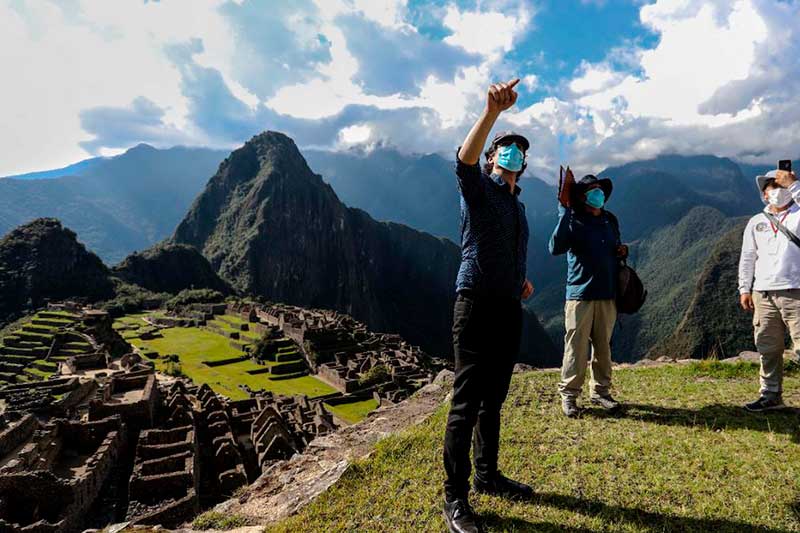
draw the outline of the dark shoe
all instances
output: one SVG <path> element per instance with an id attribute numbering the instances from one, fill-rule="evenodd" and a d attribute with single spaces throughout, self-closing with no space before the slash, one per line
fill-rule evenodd
<path id="1" fill-rule="evenodd" d="M 504 476 L 498 471 L 490 481 L 485 481 L 476 475 L 473 482 L 473 486 L 476 492 L 504 497 L 512 499 L 517 499 L 526 500 L 531 498 L 534 493 L 532 487 L 523 483 L 513 480 Z"/>
<path id="2" fill-rule="evenodd" d="M 785 406 L 782 400 L 782 396 L 770 397 L 761 396 L 758 400 L 744 405 L 745 409 L 751 412 L 762 412 L 772 410 L 777 410 L 785 408 Z"/>
<path id="3" fill-rule="evenodd" d="M 457 499 L 451 502 L 445 502 L 444 509 L 444 515 L 447 526 L 450 533 L 480 533 L 481 530 L 477 524 L 474 513 L 466 499 Z"/>
<path id="4" fill-rule="evenodd" d="M 580 412 L 579 408 L 578 408 L 576 399 L 571 397 L 562 398 L 562 411 L 564 415 L 570 418 L 576 418 L 579 416 Z"/>
<path id="5" fill-rule="evenodd" d="M 621 407 L 620 403 L 616 401 L 613 397 L 609 395 L 603 396 L 596 396 L 591 398 L 591 403 L 600 407 L 608 411 L 616 411 Z"/>

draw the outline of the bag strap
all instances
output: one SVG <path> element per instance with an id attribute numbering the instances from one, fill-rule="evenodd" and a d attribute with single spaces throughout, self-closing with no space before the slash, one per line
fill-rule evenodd
<path id="1" fill-rule="evenodd" d="M 793 243 L 800 248 L 800 238 L 782 224 L 779 219 L 771 213 L 764 211 L 765 216 L 775 225 L 778 229 L 782 233 Z"/>
<path id="2" fill-rule="evenodd" d="M 608 218 L 609 222 L 612 226 L 616 235 L 617 245 L 622 245 L 621 235 L 618 218 L 611 212 L 606 210 L 605 214 Z M 627 266 L 627 258 L 619 259 L 620 266 Z"/>

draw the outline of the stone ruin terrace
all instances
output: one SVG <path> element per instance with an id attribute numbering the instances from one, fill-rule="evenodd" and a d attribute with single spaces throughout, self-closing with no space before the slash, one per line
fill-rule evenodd
<path id="1" fill-rule="evenodd" d="M 245 348 L 246 357 L 253 357 L 254 343 L 259 337 L 266 348 L 258 353 L 283 373 L 314 372 L 340 391 L 333 397 L 282 396 L 245 387 L 248 399 L 234 401 L 213 391 L 207 384 L 197 385 L 184 378 L 170 378 L 157 374 L 153 363 L 134 350 L 112 326 L 112 319 L 104 312 L 68 304 L 51 305 L 0 343 L 0 375 L 5 382 L 0 392 L 0 532 L 69 532 L 128 520 L 133 524 L 177 527 L 257 478 L 273 463 L 302 451 L 315 437 L 336 431 L 338 423 L 322 403 L 370 394 L 382 401 L 398 401 L 432 377 L 424 365 L 427 356 L 395 335 L 376 334 L 348 316 L 331 311 L 303 309 L 279 304 L 242 304 L 198 306 L 186 316 L 161 316 L 149 321 L 154 337 L 162 327 L 218 327 L 231 342 Z M 222 322 L 220 314 L 237 318 Z M 47 374 L 29 371 L 47 367 Z"/>
<path id="2" fill-rule="evenodd" d="M 317 376 L 344 393 L 359 391 L 372 394 L 379 400 L 400 401 L 432 379 L 432 359 L 419 348 L 409 344 L 398 335 L 369 332 L 366 326 L 347 315 L 332 310 L 308 309 L 277 303 L 270 303 L 262 306 L 243 306 L 242 313 L 252 312 L 262 322 L 278 328 L 301 348 L 310 367 L 315 371 Z"/>

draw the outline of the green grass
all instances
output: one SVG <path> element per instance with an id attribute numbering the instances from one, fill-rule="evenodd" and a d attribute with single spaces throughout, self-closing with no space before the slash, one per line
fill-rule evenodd
<path id="1" fill-rule="evenodd" d="M 335 405 L 325 404 L 326 409 L 339 418 L 349 423 L 354 423 L 358 422 L 367 416 L 367 414 L 378 407 L 378 402 L 371 398 L 370 399 Z"/>
<path id="2" fill-rule="evenodd" d="M 245 324 L 250 322 L 238 316 L 234 315 L 224 314 L 226 315 L 220 315 L 230 322 L 236 324 Z"/>
<path id="3" fill-rule="evenodd" d="M 218 327 L 224 331 L 239 333 L 240 342 L 247 343 L 252 343 L 257 342 L 259 337 L 258 334 L 251 331 L 244 331 L 220 319 L 220 317 L 217 317 L 209 323 Z M 221 315 L 226 319 L 235 324 L 245 324 L 247 322 L 240 318 L 230 315 Z"/>
<path id="4" fill-rule="evenodd" d="M 25 371 L 40 377 L 43 379 L 47 379 L 55 373 L 54 371 L 47 371 L 41 370 L 32 366 L 25 367 Z"/>
<path id="5" fill-rule="evenodd" d="M 233 399 L 244 399 L 249 396 L 238 386 L 245 384 L 254 389 L 264 389 L 285 395 L 305 394 L 311 398 L 336 392 L 333 388 L 313 376 L 305 376 L 282 380 L 271 380 L 269 374 L 248 375 L 247 370 L 263 368 L 250 360 L 214 367 L 201 364 L 205 360 L 221 360 L 241 356 L 243 352 L 230 346 L 229 339 L 205 329 L 199 328 L 166 328 L 161 330 L 162 337 L 145 341 L 138 339 L 131 339 L 132 344 L 139 348 L 153 350 L 162 355 L 179 354 L 181 371 L 197 384 L 208 383 L 212 389 Z M 158 358 L 155 362 L 157 370 L 166 370 L 166 362 Z"/>
<path id="6" fill-rule="evenodd" d="M 45 311 L 43 312 L 55 316 L 48 319 L 55 320 L 63 320 L 67 322 L 72 323 L 78 319 L 78 315 L 74 313 L 66 311 Z M 42 318 L 41 313 L 37 313 L 34 317 Z"/>
<path id="7" fill-rule="evenodd" d="M 717 362 L 692 365 L 622 370 L 615 373 L 615 395 L 628 405 L 625 413 L 612 417 L 590 408 L 580 419 L 570 420 L 561 415 L 556 390 L 557 374 L 537 372 L 515 375 L 503 413 L 500 467 L 505 474 L 533 485 L 537 494 L 530 502 L 512 502 L 492 496 L 471 496 L 472 503 L 487 531 L 654 532 L 763 532 L 800 531 L 800 439 L 797 411 L 759 415 L 746 413 L 740 406 L 758 396 L 757 371 L 755 365 L 733 365 L 733 372 L 724 371 Z M 444 531 L 441 515 L 443 471 L 441 464 L 442 442 L 448 406 L 443 406 L 423 424 L 381 441 L 370 458 L 354 464 L 338 482 L 300 513 L 266 531 L 284 532 L 297 531 Z M 792 370 L 785 380 L 785 401 L 800 407 L 800 376 Z"/>
<path id="8" fill-rule="evenodd" d="M 208 511 L 196 517 L 192 524 L 193 528 L 201 530 L 211 529 L 220 530 L 227 530 L 245 526 L 249 524 L 246 519 L 240 515 L 223 513 L 212 511 Z"/>

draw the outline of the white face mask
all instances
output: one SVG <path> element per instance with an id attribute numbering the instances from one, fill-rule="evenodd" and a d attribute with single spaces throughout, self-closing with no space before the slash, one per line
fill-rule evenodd
<path id="1" fill-rule="evenodd" d="M 771 206 L 778 207 L 783 207 L 792 201 L 792 196 L 789 190 L 785 188 L 774 188 L 767 191 L 768 201 Z"/>

